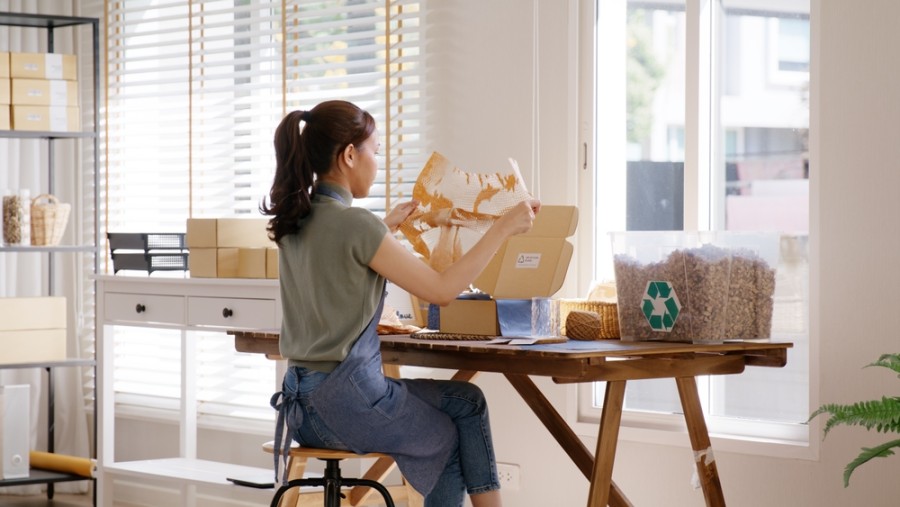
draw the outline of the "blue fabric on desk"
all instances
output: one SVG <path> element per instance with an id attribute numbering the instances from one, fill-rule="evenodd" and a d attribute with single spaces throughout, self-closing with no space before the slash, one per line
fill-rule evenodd
<path id="1" fill-rule="evenodd" d="M 532 332 L 531 327 L 531 311 L 532 301 L 529 299 L 496 299 L 499 326 L 501 336 L 531 336 Z"/>

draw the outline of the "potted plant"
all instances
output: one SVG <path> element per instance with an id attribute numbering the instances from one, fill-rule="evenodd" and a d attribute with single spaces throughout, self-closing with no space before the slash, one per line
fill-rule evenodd
<path id="1" fill-rule="evenodd" d="M 884 396 L 879 400 L 862 401 L 850 404 L 824 404 L 810 416 L 809 421 L 824 413 L 831 414 L 824 427 L 823 439 L 833 427 L 838 425 L 863 426 L 868 430 L 874 429 L 881 433 L 891 433 L 900 435 L 900 396 Z M 874 458 L 879 457 L 887 457 L 894 454 L 894 448 L 900 448 L 900 437 L 872 448 L 863 447 L 861 453 L 852 461 L 846 465 L 843 477 L 845 488 L 849 485 L 850 476 L 856 468 Z M 888 368 L 897 373 L 900 379 L 900 353 L 882 355 L 877 361 L 866 366 L 876 366 Z"/>

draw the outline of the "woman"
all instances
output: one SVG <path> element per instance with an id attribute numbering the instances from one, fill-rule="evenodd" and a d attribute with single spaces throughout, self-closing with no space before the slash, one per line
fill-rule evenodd
<path id="1" fill-rule="evenodd" d="M 308 111 L 291 111 L 275 130 L 276 173 L 268 201 L 260 207 L 270 217 L 269 236 L 280 246 L 280 286 L 283 308 L 280 353 L 290 361 L 281 392 L 273 396 L 272 405 L 280 411 L 276 440 L 280 445 L 283 418 L 290 437 L 306 446 L 390 453 L 411 485 L 424 495 L 426 507 L 462 506 L 467 491 L 475 507 L 501 506 L 486 403 L 478 387 L 466 382 L 423 380 L 397 380 L 383 377 L 376 326 L 381 314 L 386 279 L 424 300 L 446 306 L 474 280 L 507 237 L 530 230 L 539 201 L 523 202 L 498 219 L 476 245 L 453 265 L 440 274 L 412 254 L 391 234 L 416 207 L 416 202 L 399 205 L 382 221 L 368 210 L 350 206 L 352 199 L 366 197 L 376 175 L 379 144 L 373 116 L 347 101 L 327 101 Z"/>

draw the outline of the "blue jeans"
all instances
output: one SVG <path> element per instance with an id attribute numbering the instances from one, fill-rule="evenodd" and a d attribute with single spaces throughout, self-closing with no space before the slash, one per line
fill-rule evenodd
<path id="1" fill-rule="evenodd" d="M 425 507 L 462 507 L 466 493 L 475 494 L 500 489 L 490 429 L 487 403 L 479 387 L 468 382 L 427 380 L 436 383 L 442 393 L 440 410 L 446 413 L 457 426 L 459 444 L 444 469 L 435 487 L 425 498 Z M 298 394 L 304 421 L 291 437 L 302 445 L 325 448 L 348 449 L 317 415 L 309 403 L 309 396 L 328 374 L 302 368 L 291 367 L 285 377 L 283 391 Z"/>

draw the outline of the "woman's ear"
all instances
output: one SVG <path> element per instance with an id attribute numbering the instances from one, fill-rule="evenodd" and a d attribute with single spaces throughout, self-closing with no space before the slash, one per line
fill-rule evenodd
<path id="1" fill-rule="evenodd" d="M 341 154 L 341 159 L 343 163 L 350 167 L 353 167 L 356 154 L 356 148 L 352 143 L 347 145 L 344 149 Z"/>

